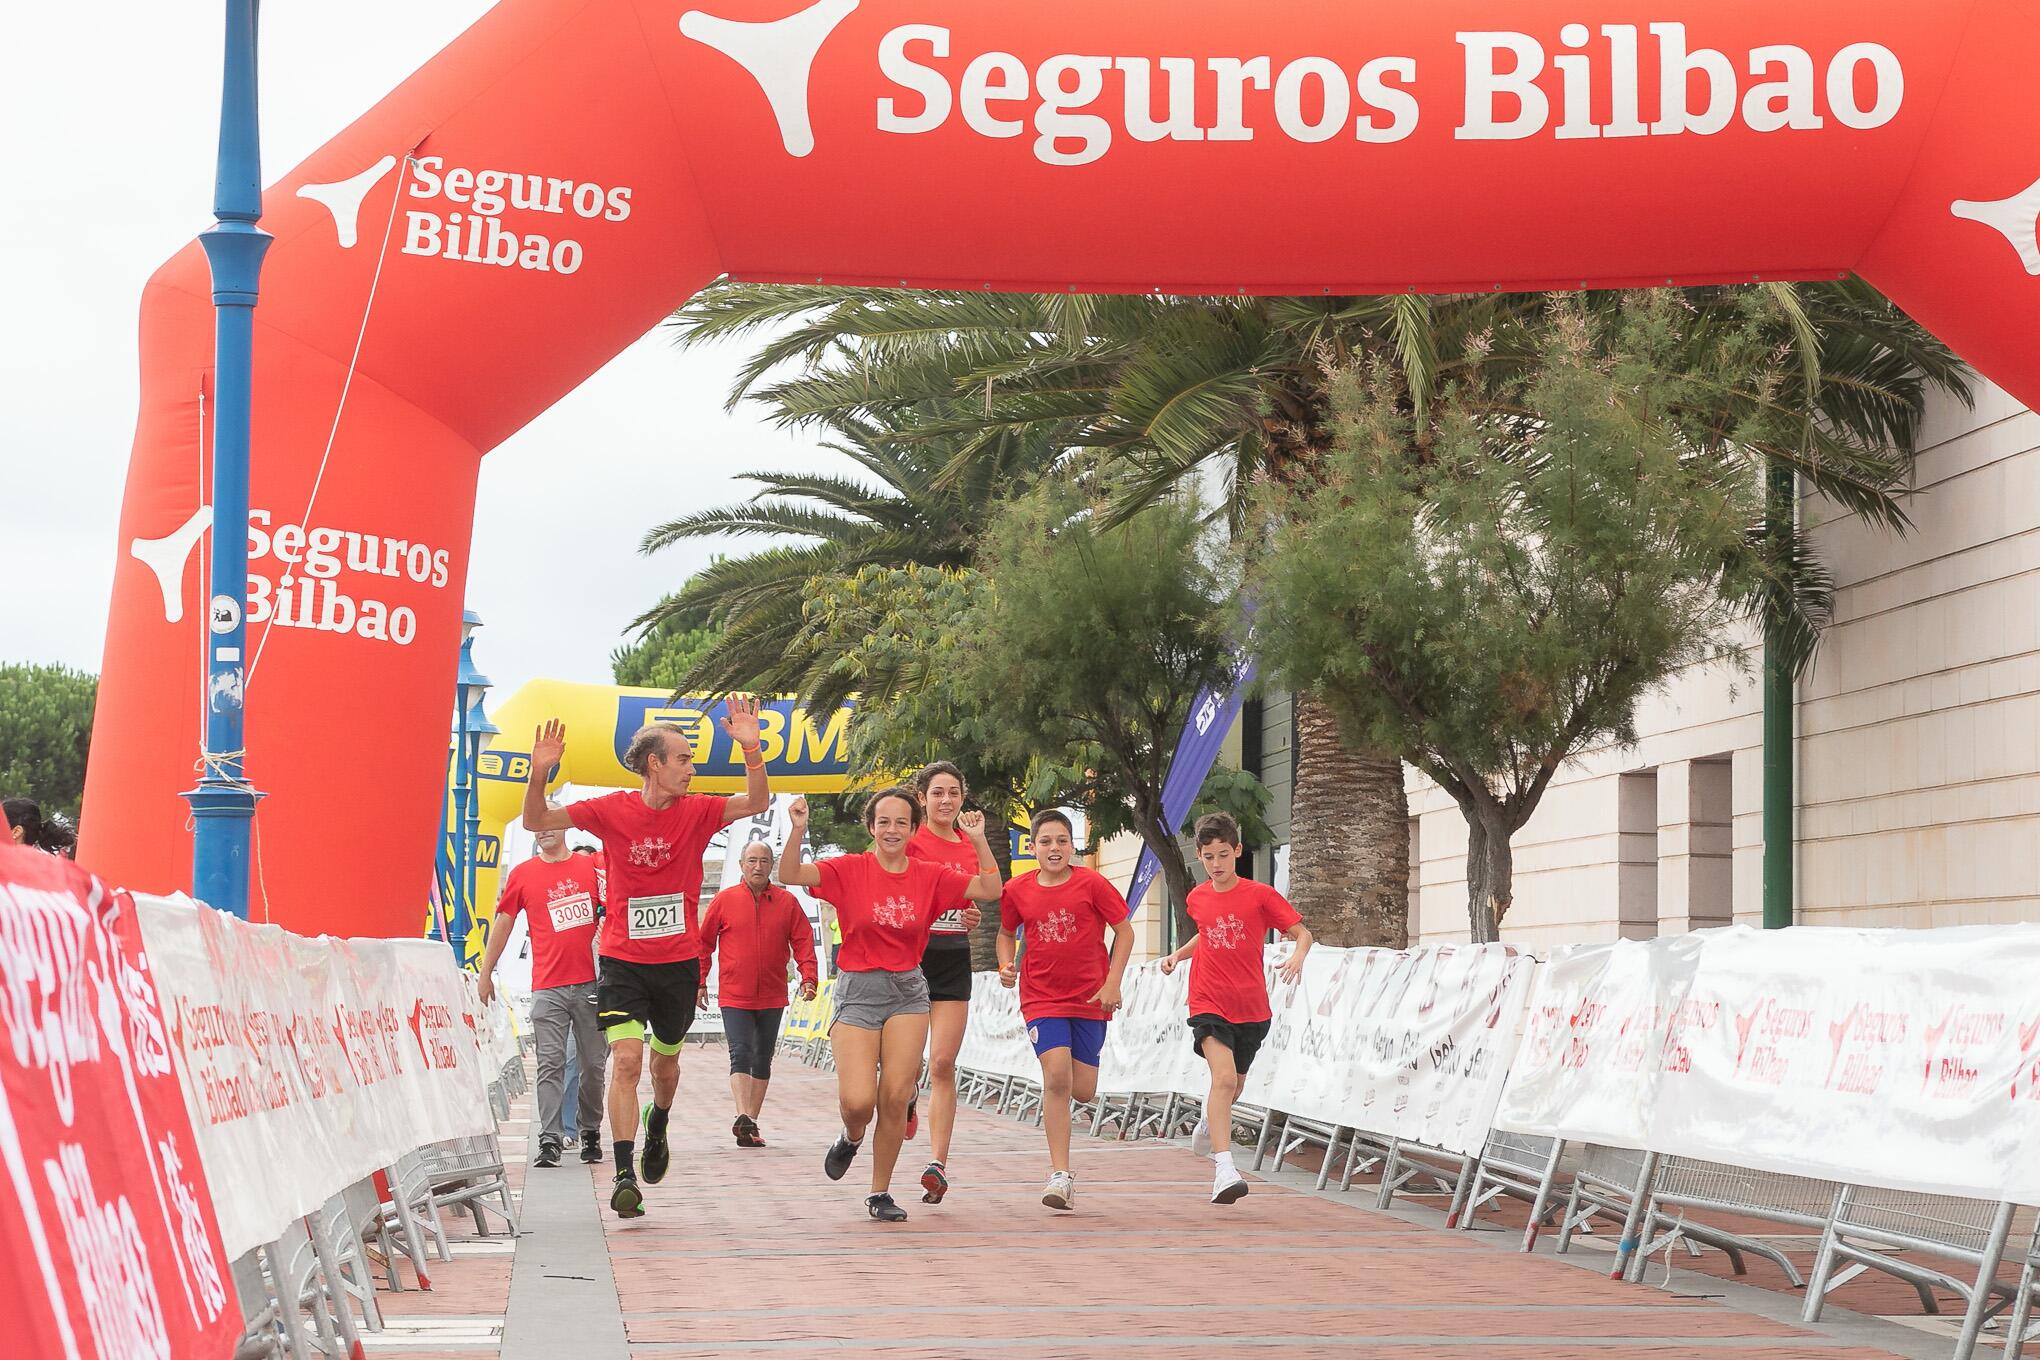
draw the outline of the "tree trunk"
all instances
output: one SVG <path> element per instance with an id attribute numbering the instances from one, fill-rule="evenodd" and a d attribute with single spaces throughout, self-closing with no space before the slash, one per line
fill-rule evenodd
<path id="1" fill-rule="evenodd" d="M 982 918 L 977 929 L 969 935 L 973 971 L 993 971 L 997 970 L 996 938 L 1000 925 L 1000 914 L 997 904 L 980 904 Z M 1012 877 L 1010 810 L 986 808 L 987 837 L 1003 881 Z"/>
<path id="2" fill-rule="evenodd" d="M 1409 831 L 1402 763 L 1394 755 L 1349 750 L 1332 709 L 1313 694 L 1294 693 L 1296 769 L 1293 792 L 1289 896 L 1318 942 L 1344 947 L 1369 945 L 1400 949 L 1408 946 Z"/>
<path id="3" fill-rule="evenodd" d="M 1485 818 L 1477 811 L 1463 808 L 1469 834 L 1467 858 L 1468 906 L 1472 942 L 1489 943 L 1498 941 L 1500 924 L 1512 902 L 1513 858 L 1510 829 L 1497 818 Z"/>
<path id="4" fill-rule="evenodd" d="M 1158 857 L 1165 898 L 1163 909 L 1164 930 L 1162 948 L 1166 951 L 1180 945 L 1196 929 L 1187 916 L 1187 895 L 1192 885 L 1188 866 L 1182 855 L 1180 839 L 1168 837 L 1165 844 L 1156 844 L 1162 839 L 1158 835 L 1145 841 Z M 1173 921 L 1173 932 L 1169 925 Z"/>

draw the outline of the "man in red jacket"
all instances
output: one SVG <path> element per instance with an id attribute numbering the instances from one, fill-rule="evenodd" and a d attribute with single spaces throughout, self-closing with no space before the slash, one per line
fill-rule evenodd
<path id="1" fill-rule="evenodd" d="M 732 1129 L 739 1147 L 765 1147 L 757 1122 L 771 1073 L 771 1065 L 787 995 L 788 958 L 798 962 L 802 999 L 811 999 L 817 991 L 817 961 L 811 925 L 796 897 L 771 881 L 773 852 L 762 840 L 746 847 L 740 856 L 741 881 L 716 894 L 701 921 L 702 977 L 706 978 L 719 950 L 718 993 L 730 1055 L 730 1085 L 737 1113 Z"/>

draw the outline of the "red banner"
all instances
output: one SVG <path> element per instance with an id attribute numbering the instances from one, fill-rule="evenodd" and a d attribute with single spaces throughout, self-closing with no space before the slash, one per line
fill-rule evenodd
<path id="1" fill-rule="evenodd" d="M 37 852 L 0 845 L 0 1176 L 0 1308 L 15 1355 L 68 1360 L 226 1356 L 242 1330 L 225 1255 L 169 1046 L 155 979 L 143 950 L 133 902 L 66 861 Z"/>

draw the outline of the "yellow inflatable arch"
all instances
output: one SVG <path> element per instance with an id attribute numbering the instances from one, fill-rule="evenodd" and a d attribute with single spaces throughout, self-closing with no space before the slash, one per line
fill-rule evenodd
<path id="1" fill-rule="evenodd" d="M 489 715 L 499 732 L 478 758 L 476 776 L 480 818 L 474 903 L 464 951 L 470 962 L 479 956 L 483 922 L 492 918 L 500 886 L 500 836 L 507 824 L 519 818 L 530 768 L 529 750 L 537 727 L 551 717 L 566 724 L 567 750 L 547 789 L 569 782 L 577 786 L 635 788 L 642 779 L 624 768 L 621 757 L 633 732 L 648 722 L 672 723 L 683 730 L 693 747 L 697 770 L 694 792 L 736 794 L 746 787 L 742 758 L 718 723 L 725 713 L 723 701 L 703 696 L 674 696 L 662 690 L 535 679 L 521 687 Z M 760 724 L 762 749 L 774 793 L 833 794 L 852 788 L 847 745 L 855 702 L 833 710 L 812 710 L 790 696 L 761 700 Z"/>

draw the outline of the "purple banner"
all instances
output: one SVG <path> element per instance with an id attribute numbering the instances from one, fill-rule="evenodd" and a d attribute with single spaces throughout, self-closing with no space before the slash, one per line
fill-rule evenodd
<path id="1" fill-rule="evenodd" d="M 1207 687 L 1198 693 L 1165 777 L 1162 793 L 1162 817 L 1165 834 L 1174 835 L 1188 814 L 1218 756 L 1225 737 L 1241 709 L 1245 693 L 1257 675 L 1257 660 L 1245 654 L 1222 693 L 1217 687 Z M 1129 906 L 1137 909 L 1161 867 L 1153 851 L 1144 845 L 1126 895 Z"/>

